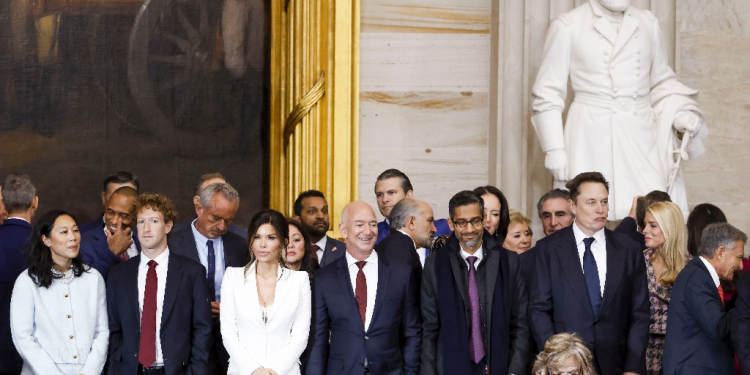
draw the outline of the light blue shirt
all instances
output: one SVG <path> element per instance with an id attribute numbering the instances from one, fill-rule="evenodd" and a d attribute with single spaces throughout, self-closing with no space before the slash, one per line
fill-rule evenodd
<path id="1" fill-rule="evenodd" d="M 221 287 L 225 269 L 223 242 L 221 237 L 212 240 L 215 254 L 215 270 L 214 274 L 215 288 L 215 301 L 220 302 Z M 206 268 L 208 267 L 208 248 L 207 243 L 209 239 L 201 234 L 195 227 L 196 218 L 191 224 L 191 228 L 195 239 L 199 258 L 202 265 Z"/>

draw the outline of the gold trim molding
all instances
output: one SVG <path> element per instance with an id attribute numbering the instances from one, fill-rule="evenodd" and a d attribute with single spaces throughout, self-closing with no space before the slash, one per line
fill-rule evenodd
<path id="1" fill-rule="evenodd" d="M 293 215 L 293 202 L 297 195 L 304 190 L 315 189 L 322 191 L 327 197 L 333 228 L 339 223 L 341 211 L 348 202 L 357 199 L 359 90 L 359 50 L 360 16 L 359 0 L 272 0 L 271 95 L 270 158 L 270 206 L 287 215 Z M 325 74 L 322 97 L 315 103 L 309 101 L 309 94 L 320 81 L 321 74 Z M 287 119 L 292 113 L 299 114 L 301 106 L 307 111 L 295 126 L 289 126 L 288 138 L 284 136 Z"/>

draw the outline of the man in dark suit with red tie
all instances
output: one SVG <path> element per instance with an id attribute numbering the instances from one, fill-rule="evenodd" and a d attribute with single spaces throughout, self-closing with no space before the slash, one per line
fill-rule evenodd
<path id="1" fill-rule="evenodd" d="M 346 241 L 346 251 L 344 255 L 328 266 L 316 271 L 313 314 L 311 350 L 306 370 L 306 375 L 417 375 L 419 371 L 419 352 L 421 337 L 421 323 L 415 278 L 409 266 L 390 261 L 373 250 L 377 236 L 377 221 L 373 209 L 365 202 L 355 201 L 345 207 L 339 229 Z"/>
<path id="2" fill-rule="evenodd" d="M 300 194 L 295 201 L 294 208 L 295 220 L 298 220 L 302 226 L 308 233 L 312 242 L 311 248 L 321 267 L 331 264 L 345 253 L 346 247 L 344 243 L 333 238 L 327 235 L 330 225 L 330 216 L 328 210 L 328 205 L 323 193 L 317 190 L 309 190 Z"/>
<path id="3" fill-rule="evenodd" d="M 167 234 L 171 231 L 176 215 L 173 204 L 166 198 L 156 194 L 144 194 L 139 197 L 135 208 L 138 233 L 142 246 L 142 253 L 112 268 L 107 281 L 107 296 L 110 336 L 108 359 L 108 373 L 120 375 L 163 374 L 173 375 L 194 374 L 207 374 L 208 352 L 212 327 L 206 271 L 200 263 L 178 255 L 168 247 Z"/>
<path id="4" fill-rule="evenodd" d="M 565 332 L 579 334 L 593 354 L 597 373 L 603 375 L 645 375 L 650 316 L 645 263 L 642 248 L 628 236 L 605 229 L 609 210 L 608 183 L 600 172 L 589 172 L 580 174 L 566 184 L 571 196 L 571 206 L 575 219 L 574 223 L 540 240 L 531 251 L 535 252 L 534 269 L 531 278 L 529 317 L 533 335 L 539 348 L 543 348 L 547 340 L 555 334 Z"/>

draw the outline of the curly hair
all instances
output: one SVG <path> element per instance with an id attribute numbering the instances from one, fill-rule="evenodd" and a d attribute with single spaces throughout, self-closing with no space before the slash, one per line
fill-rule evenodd
<path id="1" fill-rule="evenodd" d="M 133 209 L 132 216 L 135 218 L 142 209 L 149 208 L 164 215 L 164 222 L 167 223 L 171 222 L 174 223 L 177 218 L 177 212 L 172 202 L 166 197 L 160 194 L 144 193 L 137 198 Z"/>
<path id="2" fill-rule="evenodd" d="M 579 375 L 596 375 L 593 364 L 593 356 L 579 336 L 575 334 L 565 333 L 560 333 L 551 337 L 545 344 L 544 349 L 537 357 L 534 363 L 532 374 L 537 375 L 550 375 L 553 373 L 568 360 L 572 359 L 577 363 Z"/>

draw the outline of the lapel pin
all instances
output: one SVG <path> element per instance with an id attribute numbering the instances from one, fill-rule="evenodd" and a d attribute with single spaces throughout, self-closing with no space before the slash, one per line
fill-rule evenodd
<path id="1" fill-rule="evenodd" d="M 337 250 L 337 247 L 333 247 L 331 251 L 332 251 L 332 252 Z"/>

